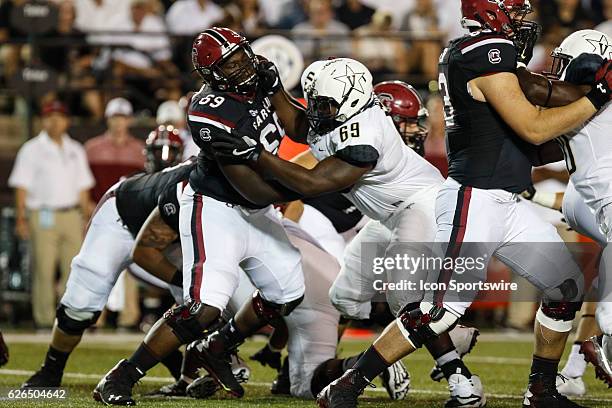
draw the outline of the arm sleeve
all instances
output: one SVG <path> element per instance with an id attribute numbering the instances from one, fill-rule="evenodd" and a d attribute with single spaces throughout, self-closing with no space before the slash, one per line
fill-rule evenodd
<path id="1" fill-rule="evenodd" d="M 25 144 L 18 152 L 12 171 L 8 180 L 8 185 L 13 188 L 31 189 L 35 174 L 35 158 L 32 150 L 29 145 Z"/>
<path id="2" fill-rule="evenodd" d="M 483 76 L 504 72 L 516 73 L 516 65 L 517 53 L 514 44 L 509 40 L 503 37 L 485 37 L 474 43 L 468 42 L 460 48 L 461 56 L 459 63 L 462 70 L 468 76 L 467 81 Z"/>

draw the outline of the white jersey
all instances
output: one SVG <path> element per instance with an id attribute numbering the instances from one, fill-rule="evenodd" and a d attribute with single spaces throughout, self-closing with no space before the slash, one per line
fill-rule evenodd
<path id="1" fill-rule="evenodd" d="M 609 104 L 581 127 L 558 139 L 562 146 L 571 180 L 576 189 L 586 202 L 589 207 L 597 214 L 607 204 L 612 203 L 612 104 Z"/>
<path id="2" fill-rule="evenodd" d="M 307 139 L 313 154 L 319 161 L 336 154 L 351 146 L 371 146 L 378 155 L 374 169 L 364 174 L 345 196 L 363 213 L 374 220 L 385 220 L 391 216 L 402 203 L 419 190 L 443 182 L 443 178 L 436 168 L 403 143 L 391 119 L 379 105 L 375 104 L 356 115 L 341 126 L 324 135 L 310 134 Z"/>

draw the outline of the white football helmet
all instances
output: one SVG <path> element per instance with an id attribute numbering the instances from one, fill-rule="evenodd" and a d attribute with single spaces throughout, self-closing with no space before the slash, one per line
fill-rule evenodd
<path id="1" fill-rule="evenodd" d="M 308 72 L 302 79 L 303 84 L 305 83 L 304 93 L 308 103 L 307 115 L 312 129 L 319 134 L 327 133 L 339 126 L 363 110 L 373 98 L 373 91 L 372 76 L 369 70 L 361 63 L 355 60 L 347 58 L 337 58 L 331 60 L 321 61 L 324 63 L 314 66 L 315 70 L 309 72 L 314 72 L 311 83 Z"/>
<path id="2" fill-rule="evenodd" d="M 547 74 L 555 78 L 564 79 L 566 70 L 571 60 L 585 53 L 598 55 L 605 59 L 612 59 L 612 39 L 604 33 L 594 30 L 588 29 L 574 32 L 565 39 L 551 54 L 553 60 L 551 70 Z"/>
<path id="3" fill-rule="evenodd" d="M 303 72 L 301 76 L 301 81 L 300 79 L 302 89 L 305 97 L 306 97 L 307 88 L 311 85 L 314 79 L 318 72 L 329 60 L 318 60 L 310 64 Z"/>

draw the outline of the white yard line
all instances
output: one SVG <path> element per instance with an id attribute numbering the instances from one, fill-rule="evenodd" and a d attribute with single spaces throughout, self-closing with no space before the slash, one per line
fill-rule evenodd
<path id="1" fill-rule="evenodd" d="M 105 374 L 68 373 L 64 373 L 64 377 L 79 379 L 89 379 L 98 380 Z M 35 371 L 24 370 L 0 369 L 0 376 L 12 376 L 16 375 L 21 376 L 31 376 Z M 418 394 L 448 396 L 448 391 L 441 391 L 411 388 L 410 393 Z M 166 383 L 174 382 L 174 378 L 170 377 L 162 377 L 147 376 L 141 379 L 141 381 L 145 382 Z M 487 393 L 487 398 L 508 399 L 522 399 L 522 395 L 502 394 L 495 394 Z M 272 383 L 262 382 L 248 382 L 247 386 L 264 387 L 270 387 Z M 608 402 L 612 403 L 612 399 L 598 398 L 583 398 L 583 399 L 596 402 Z M 374 389 L 367 389 L 366 392 L 379 393 L 387 393 L 383 388 L 376 388 Z M 582 398 L 576 398 L 579 400 Z"/>

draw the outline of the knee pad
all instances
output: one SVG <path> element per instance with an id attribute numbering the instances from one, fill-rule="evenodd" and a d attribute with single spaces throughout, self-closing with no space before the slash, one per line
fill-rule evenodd
<path id="1" fill-rule="evenodd" d="M 451 329 L 457 324 L 458 317 L 443 307 L 427 302 L 421 302 L 420 304 L 416 303 L 411 303 L 406 306 L 396 321 L 399 328 L 404 336 L 415 348 L 419 348 L 429 340 L 438 336 L 438 335 Z"/>
<path id="2" fill-rule="evenodd" d="M 271 302 L 263 298 L 260 292 L 256 291 L 253 296 L 252 301 L 254 309 L 257 315 L 268 321 L 276 319 L 290 314 L 302 301 L 304 297 L 303 295 L 299 298 L 290 302 L 282 304 Z"/>
<path id="3" fill-rule="evenodd" d="M 101 311 L 92 312 L 84 311 L 79 311 L 71 309 L 62 304 L 60 304 L 56 312 L 57 324 L 59 329 L 65 333 L 74 336 L 81 335 L 86 329 L 95 324 L 101 313 Z"/>
<path id="4" fill-rule="evenodd" d="M 187 344 L 201 338 L 205 335 L 205 327 L 200 323 L 199 318 L 203 311 L 204 304 L 197 302 L 188 304 L 177 306 L 167 311 L 164 315 L 164 319 L 182 344 Z"/>
<path id="5" fill-rule="evenodd" d="M 543 301 L 536 315 L 536 320 L 542 325 L 551 330 L 559 332 L 569 332 L 572 328 L 572 323 L 576 314 L 581 308 L 583 302 L 561 302 Z"/>

